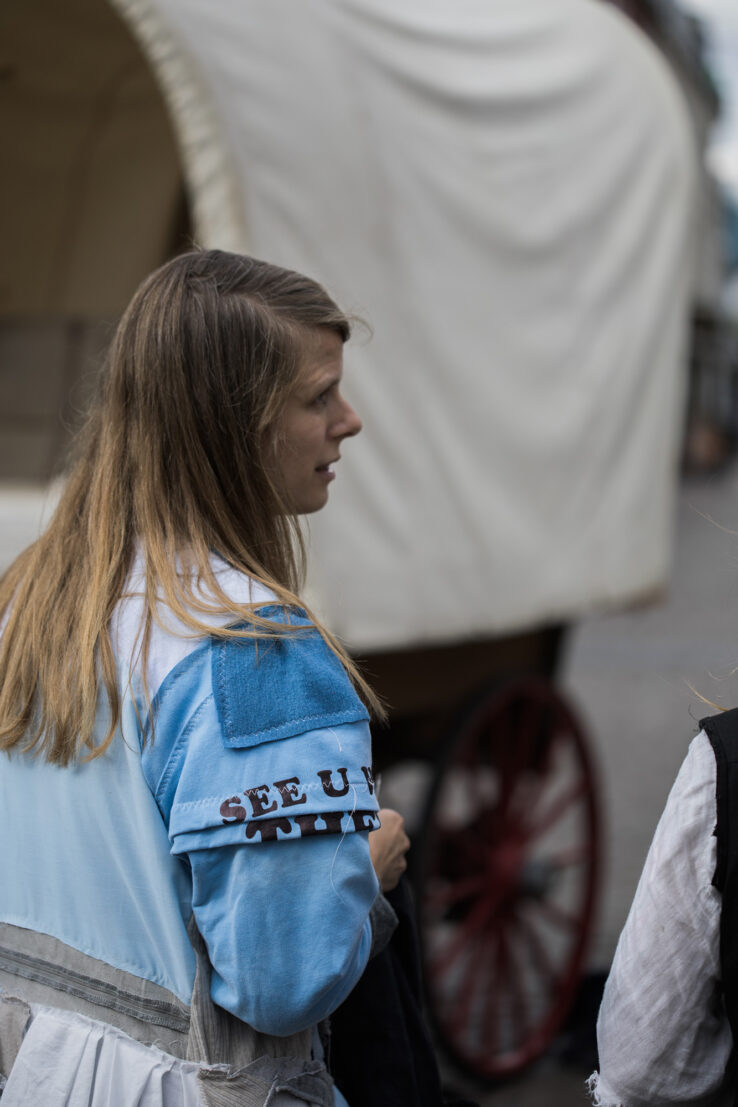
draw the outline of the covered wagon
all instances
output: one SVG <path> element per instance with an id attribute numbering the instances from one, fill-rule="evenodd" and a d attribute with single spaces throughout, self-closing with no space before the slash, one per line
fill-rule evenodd
<path id="1" fill-rule="evenodd" d="M 52 380 L 60 396 L 88 373 L 92 358 L 141 275 L 189 241 L 251 253 L 316 276 L 372 329 L 348 348 L 346 392 L 364 419 L 365 432 L 345 450 L 329 511 L 310 520 L 310 598 L 365 665 L 390 707 L 390 725 L 376 739 L 379 768 L 410 758 L 431 767 L 415 860 L 431 1008 L 455 1057 L 484 1077 L 512 1073 L 543 1050 L 565 1015 L 581 970 L 594 897 L 597 821 L 591 768 L 579 724 L 552 684 L 563 628 L 591 610 L 650 599 L 662 590 L 668 572 L 693 266 L 689 227 L 697 154 L 683 98 L 657 50 L 619 13 L 593 0 L 505 0 L 492 4 L 415 0 L 76 0 L 60 8 L 47 0 L 11 0 L 2 13 L 13 91 L 5 106 L 11 170 L 2 184 L 11 280 L 4 292 L 2 342 L 11 379 Z M 24 455 L 37 476 L 54 455 L 49 393 L 32 386 L 5 467 Z"/>

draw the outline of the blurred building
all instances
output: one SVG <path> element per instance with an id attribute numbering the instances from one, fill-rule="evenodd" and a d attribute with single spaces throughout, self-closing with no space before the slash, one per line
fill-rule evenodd
<path id="1" fill-rule="evenodd" d="M 728 459 L 738 437 L 738 339 L 734 306 L 735 280 L 730 281 L 732 240 L 731 204 L 708 169 L 704 155 L 711 130 L 720 113 L 720 98 L 705 58 L 704 26 L 698 17 L 688 13 L 671 0 L 611 0 L 617 7 L 634 20 L 665 54 L 684 91 L 701 157 L 695 224 L 695 252 L 692 347 L 684 461 L 688 470 L 699 472 L 718 468 Z"/>
<path id="2" fill-rule="evenodd" d="M 726 225 L 722 201 L 715 181 L 705 165 L 704 155 L 710 132 L 720 113 L 720 97 L 706 60 L 704 25 L 699 18 L 685 11 L 672 0 L 612 0 L 616 5 L 633 19 L 664 52 L 683 88 L 695 129 L 696 140 L 701 154 L 701 181 L 696 233 L 698 245 L 697 264 L 695 272 L 695 307 L 698 314 L 713 315 L 718 312 L 726 269 L 725 246 Z"/>
<path id="3" fill-rule="evenodd" d="M 125 24 L 105 0 L 11 0 L 0 8 L 0 127 L 3 137 L 3 171 L 0 180 L 3 256 L 0 286 L 0 479 L 44 481 L 58 468 L 115 323 L 142 277 L 176 250 L 187 224 L 181 165 L 170 117 L 151 67 Z"/>

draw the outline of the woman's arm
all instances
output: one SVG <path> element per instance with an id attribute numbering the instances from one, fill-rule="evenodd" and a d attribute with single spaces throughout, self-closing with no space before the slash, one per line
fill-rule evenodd
<path id="1" fill-rule="evenodd" d="M 703 732 L 693 742 L 673 787 L 653 839 L 626 924 L 622 931 L 606 986 L 598 1022 L 600 1075 L 590 1079 L 595 1104 L 605 1107 L 638 1107 L 709 1102 L 722 1083 L 733 1042 L 720 997 L 719 936 L 721 897 L 711 883 L 715 867 L 716 773 L 713 751 Z"/>
<path id="2" fill-rule="evenodd" d="M 356 985 L 369 959 L 372 936 L 369 913 L 378 888 L 369 861 L 367 833 L 267 843 L 251 848 L 239 845 L 189 852 L 193 876 L 193 907 L 198 928 L 205 939 L 212 968 L 211 996 L 216 1003 L 262 1032 L 283 1037 L 313 1025 L 333 1012 Z"/>
<path id="3" fill-rule="evenodd" d="M 173 853 L 187 859 L 192 873 L 193 912 L 212 964 L 212 999 L 263 1032 L 285 1036 L 321 1020 L 345 998 L 365 968 L 372 942 L 370 911 L 380 889 L 370 857 L 369 832 L 379 826 L 366 712 L 341 667 L 315 632 L 289 639 L 255 643 L 243 640 L 215 641 L 195 651 L 168 676 L 154 705 L 155 737 L 144 748 L 143 767 L 168 829 Z"/>

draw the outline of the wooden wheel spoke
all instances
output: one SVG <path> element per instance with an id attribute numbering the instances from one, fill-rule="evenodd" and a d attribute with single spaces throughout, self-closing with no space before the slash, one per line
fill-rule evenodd
<path id="1" fill-rule="evenodd" d="M 537 809 L 541 796 L 549 782 L 545 774 L 528 772 L 519 782 L 514 797 L 514 802 L 511 806 L 511 812 L 518 820 L 524 820 L 528 813 Z"/>
<path id="2" fill-rule="evenodd" d="M 593 863 L 597 853 L 591 845 L 580 845 L 547 853 L 545 857 L 546 863 L 558 870 Z"/>
<path id="3" fill-rule="evenodd" d="M 431 963 L 431 968 L 434 973 L 441 975 L 445 974 L 458 957 L 467 943 L 483 930 L 490 914 L 489 905 L 487 899 L 481 899 L 475 906 L 466 918 L 456 927 L 455 931 L 441 951 L 436 950 L 432 956 Z"/>
<path id="4" fill-rule="evenodd" d="M 425 901 L 428 911 L 435 912 L 450 907 L 484 889 L 485 881 L 483 875 L 477 875 L 452 883 L 448 883 L 442 888 L 425 891 Z"/>
<path id="5" fill-rule="evenodd" d="M 500 985 L 499 950 L 501 942 L 501 934 L 499 931 L 494 937 L 488 948 L 487 962 L 489 970 L 489 996 L 484 1008 L 482 1024 L 482 1033 L 484 1042 L 489 1050 L 495 1050 L 499 1044 L 501 1027 L 500 1014 L 502 999 L 502 991 Z"/>
<path id="6" fill-rule="evenodd" d="M 506 934 L 503 938 L 503 942 L 507 949 L 507 959 L 506 970 L 510 1003 L 511 1022 L 517 1029 L 516 1042 L 524 1038 L 525 1032 L 529 1025 L 529 1010 L 524 991 L 524 979 L 516 960 L 515 953 L 515 945 L 513 941 L 508 942 Z"/>
<path id="7" fill-rule="evenodd" d="M 579 930 L 580 924 L 580 916 L 566 911 L 553 901 L 548 899 L 543 899 L 538 902 L 537 906 L 540 914 L 548 920 L 553 925 L 559 929 L 569 931 Z"/>
<path id="8" fill-rule="evenodd" d="M 511 807 L 511 812 L 518 818 L 523 818 L 529 813 L 537 810 L 542 795 L 550 784 L 550 777 L 547 768 L 530 763 L 524 767 L 527 771 L 521 773 L 514 794 L 514 801 Z M 547 738 L 548 748 L 546 758 L 550 757 L 550 749 L 559 742 L 565 733 L 561 728 L 557 720 L 555 726 L 551 724 Z"/>
<path id="9" fill-rule="evenodd" d="M 544 982 L 548 995 L 553 994 L 559 982 L 559 975 L 553 965 L 547 950 L 532 922 L 525 914 L 521 913 L 518 917 L 518 936 L 525 947 L 525 953 L 538 977 Z"/>
<path id="10" fill-rule="evenodd" d="M 583 776 L 575 780 L 552 802 L 543 814 L 537 816 L 527 830 L 527 836 L 531 839 L 541 837 L 557 823 L 563 815 L 587 793 L 587 781 Z"/>
<path id="11" fill-rule="evenodd" d="M 505 813 L 509 810 L 519 791 L 519 783 L 524 769 L 530 765 L 530 757 L 536 731 L 541 725 L 541 705 L 534 701 L 524 704 L 522 733 L 514 726 L 515 712 L 509 709 L 504 720 L 508 723 L 507 731 L 515 735 L 512 758 L 507 749 L 502 756 L 499 767 L 501 779 L 500 810 Z"/>
<path id="12" fill-rule="evenodd" d="M 474 1000 L 480 987 L 485 981 L 484 973 L 480 971 L 481 965 L 477 952 L 479 941 L 466 946 L 466 962 L 454 988 L 455 996 L 448 1014 L 448 1024 L 463 1037 L 471 1027 Z M 483 956 L 480 961 L 485 961 Z"/>

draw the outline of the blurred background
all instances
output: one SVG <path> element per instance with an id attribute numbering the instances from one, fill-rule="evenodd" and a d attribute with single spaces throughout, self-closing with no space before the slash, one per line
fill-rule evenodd
<path id="1" fill-rule="evenodd" d="M 490 1104 L 584 1103 L 583 1082 L 595 1063 L 594 1020 L 601 988 L 659 813 L 706 704 L 737 702 L 738 194 L 738 15 L 731 0 L 422 0 L 42 0 L 7 0 L 0 11 L 3 253 L 0 283 L 0 571 L 35 536 L 53 508 L 69 443 L 81 420 L 115 325 L 140 279 L 168 257 L 195 244 L 249 252 L 314 275 L 372 328 L 348 348 L 346 386 L 366 429 L 346 450 L 328 512 L 310 521 L 310 597 L 360 658 L 390 706 L 390 723 L 374 737 L 384 802 L 404 810 L 413 836 L 413 865 L 433 1025 L 447 1057 L 448 1081 Z"/>

